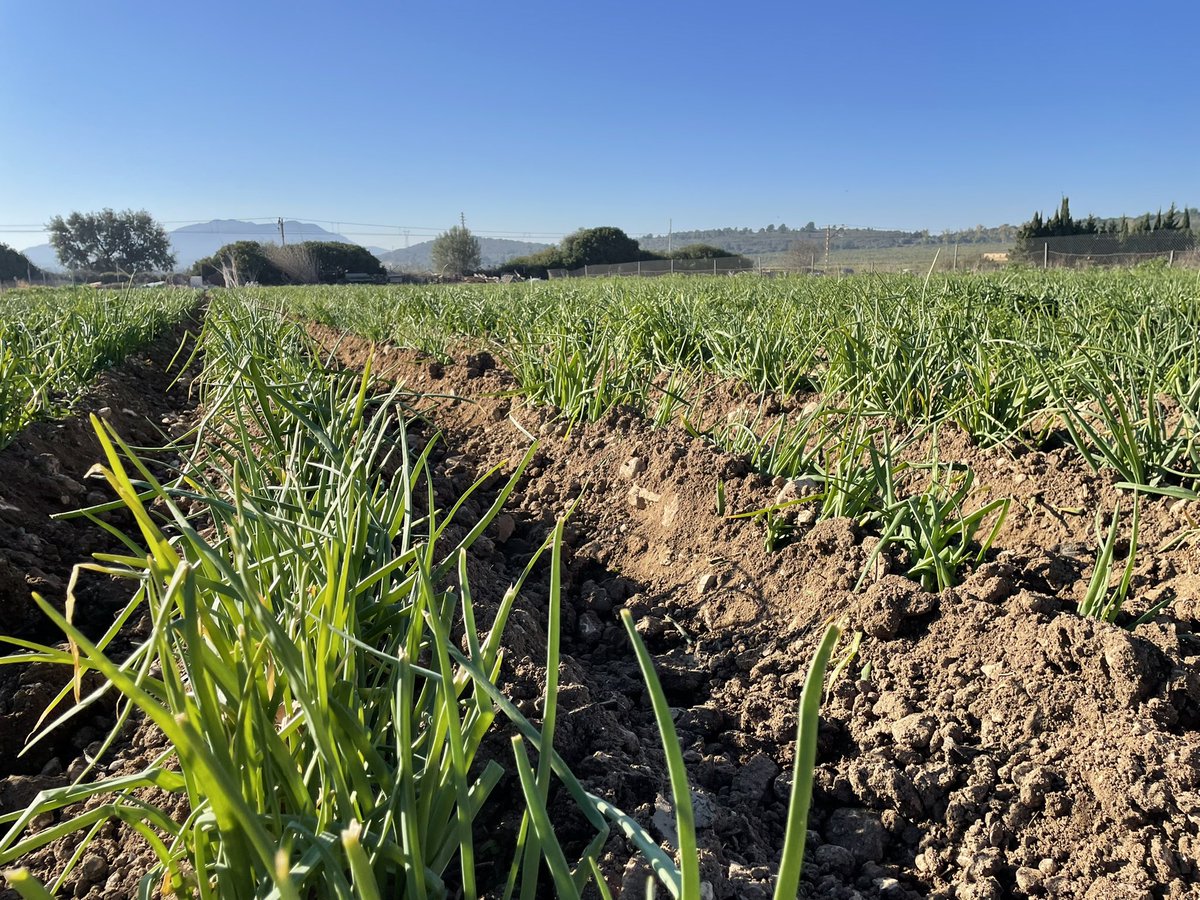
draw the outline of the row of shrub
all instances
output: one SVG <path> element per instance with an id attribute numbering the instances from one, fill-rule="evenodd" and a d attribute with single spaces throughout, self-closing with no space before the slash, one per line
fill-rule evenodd
<path id="1" fill-rule="evenodd" d="M 237 286 L 252 283 L 267 285 L 334 283 L 345 281 L 350 274 L 382 278 L 388 274 L 382 263 L 365 248 L 355 244 L 338 242 L 308 241 L 283 246 L 252 241 L 237 241 L 221 248 L 211 256 L 197 261 L 191 269 L 191 274 L 202 276 L 208 283 L 226 286 Z"/>
<path id="2" fill-rule="evenodd" d="M 642 249 L 637 241 L 615 227 L 606 226 L 579 230 L 565 237 L 560 244 L 527 256 L 513 259 L 496 269 L 497 274 L 512 273 L 523 277 L 546 278 L 549 270 L 556 269 L 572 270 L 594 265 L 608 265 L 633 262 L 675 259 L 706 259 L 734 257 L 738 255 L 711 245 L 694 244 L 683 247 L 668 254 L 658 253 Z"/>

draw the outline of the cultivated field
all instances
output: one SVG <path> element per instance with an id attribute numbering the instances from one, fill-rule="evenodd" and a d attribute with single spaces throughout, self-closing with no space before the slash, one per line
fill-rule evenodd
<path id="1" fill-rule="evenodd" d="M 1200 283 L 1195 274 L 1153 270 L 777 279 L 694 278 L 468 286 L 244 289 L 205 296 L 168 292 L 5 294 L 1 392 L 5 400 L 0 471 L 0 624 L 13 652 L 0 671 L 0 867 L 21 895 L 91 897 L 630 897 L 729 898 L 1182 898 L 1200 896 L 1200 443 Z"/>

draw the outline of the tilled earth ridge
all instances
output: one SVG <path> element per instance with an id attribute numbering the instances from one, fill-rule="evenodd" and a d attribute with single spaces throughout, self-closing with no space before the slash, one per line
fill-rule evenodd
<path id="1" fill-rule="evenodd" d="M 54 520 L 52 514 L 115 499 L 105 481 L 87 476 L 92 466 L 104 458 L 88 415 L 111 422 L 127 444 L 157 448 L 189 425 L 195 404 L 188 387 L 194 371 L 167 370 L 168 363 L 197 324 L 187 321 L 99 376 L 67 417 L 33 424 L 0 454 L 0 634 L 61 645 L 62 633 L 35 607 L 30 594 L 35 590 L 62 611 L 73 566 L 97 552 L 119 549 L 115 541 L 86 519 Z M 70 677 L 62 665 L 0 666 L 0 814 L 24 809 L 39 791 L 69 784 L 85 767 L 114 722 L 112 704 L 97 704 L 94 712 L 19 755 L 44 710 Z M 105 826 L 85 868 L 68 884 L 66 896 L 120 897 L 134 895 L 137 878 L 149 863 L 148 849 L 140 838 L 113 824 Z M 74 621 L 94 638 L 103 633 L 130 597 L 129 583 L 83 572 L 77 585 Z M 162 748 L 162 735 L 140 726 L 122 737 L 102 770 L 112 774 L 134 772 Z M 20 861 L 44 877 L 51 877 L 68 860 L 76 842 L 61 841 Z M 123 511 L 106 514 L 116 526 L 130 528 L 133 522 Z M 136 640 L 147 623 L 133 620 L 123 638 Z M 170 466 L 172 459 L 159 455 L 149 458 L 152 468 Z M 16 898 L 0 878 L 0 899 Z"/>
<path id="2" fill-rule="evenodd" d="M 560 513 L 583 496 L 570 524 L 558 747 L 590 789 L 610 798 L 668 841 L 671 835 L 665 766 L 636 665 L 615 614 L 623 605 L 633 610 L 677 715 L 695 794 L 705 875 L 717 897 L 767 897 L 782 843 L 798 692 L 824 622 L 841 614 L 864 636 L 860 652 L 825 701 L 804 888 L 811 897 L 1001 897 L 1196 898 L 1200 854 L 1200 639 L 1196 638 L 1200 557 L 1192 546 L 1156 551 L 1194 512 L 1166 498 L 1146 503 L 1132 607 L 1136 612 L 1167 592 L 1177 600 L 1167 613 L 1135 631 L 1080 619 L 1073 610 L 1089 579 L 1095 554 L 1094 511 L 1117 497 L 1111 475 L 1097 476 L 1065 448 L 1010 457 L 973 448 L 963 435 L 940 436 L 941 457 L 971 463 L 987 496 L 1015 496 L 1014 512 L 990 559 L 954 589 L 932 594 L 896 573 L 896 560 L 875 564 L 865 591 L 852 590 L 877 540 L 843 519 L 803 525 L 797 540 L 777 552 L 766 552 L 760 527 L 716 516 L 715 485 L 726 482 L 728 510 L 756 509 L 774 500 L 781 488 L 736 459 L 674 428 L 655 430 L 632 411 L 571 428 L 513 400 L 513 380 L 485 353 L 446 362 L 378 346 L 374 371 L 419 391 L 447 395 L 430 411 L 452 453 L 446 462 L 464 486 L 491 465 L 519 457 L 535 434 L 541 445 L 504 519 L 475 554 L 480 577 L 500 575 L 496 595 L 514 578 Z M 537 609 L 515 616 L 509 626 L 511 688 L 528 711 L 537 712 L 545 636 Z M 614 838 L 604 863 L 613 887 L 634 897 L 639 874 L 622 842 Z M 346 365 L 360 366 L 372 347 L 356 338 L 314 328 Z M 525 593 L 535 607 L 545 586 L 536 582 Z"/>

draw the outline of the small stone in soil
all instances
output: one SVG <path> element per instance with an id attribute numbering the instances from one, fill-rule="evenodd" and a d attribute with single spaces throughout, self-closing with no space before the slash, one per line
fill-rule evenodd
<path id="1" fill-rule="evenodd" d="M 825 837 L 828 842 L 845 848 L 853 853 L 856 859 L 862 862 L 881 860 L 883 856 L 886 833 L 879 816 L 871 811 L 859 808 L 842 808 L 834 811 L 825 827 Z"/>
<path id="2" fill-rule="evenodd" d="M 758 753 L 748 761 L 733 779 L 732 790 L 734 794 L 739 794 L 754 802 L 759 802 L 764 797 L 771 782 L 780 772 L 779 766 L 769 757 L 762 753 Z"/>
<path id="3" fill-rule="evenodd" d="M 579 616 L 577 627 L 579 636 L 586 644 L 595 644 L 599 642 L 605 628 L 594 611 L 588 610 Z"/>
<path id="4" fill-rule="evenodd" d="M 495 521 L 496 539 L 501 544 L 506 543 L 515 531 L 515 521 L 511 515 L 505 513 L 498 515 Z"/>
<path id="5" fill-rule="evenodd" d="M 108 872 L 108 866 L 104 859 L 99 856 L 92 854 L 85 856 L 80 864 L 79 871 L 82 878 L 93 884 L 106 876 Z"/>
<path id="6" fill-rule="evenodd" d="M 852 873 L 855 867 L 855 858 L 853 853 L 844 847 L 834 844 L 823 844 L 817 848 L 814 855 L 817 866 L 820 870 L 836 872 L 843 875 L 848 875 Z"/>
<path id="7" fill-rule="evenodd" d="M 619 470 L 620 477 L 626 480 L 631 480 L 638 474 L 646 470 L 646 465 L 644 460 L 638 457 L 631 457 L 622 464 Z"/>

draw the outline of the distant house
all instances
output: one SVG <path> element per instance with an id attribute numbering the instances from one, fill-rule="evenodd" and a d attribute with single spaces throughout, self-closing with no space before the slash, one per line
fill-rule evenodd
<path id="1" fill-rule="evenodd" d="M 982 259 L 987 262 L 1005 263 L 1009 261 L 1010 254 L 1007 252 L 989 252 L 983 254 Z"/>

